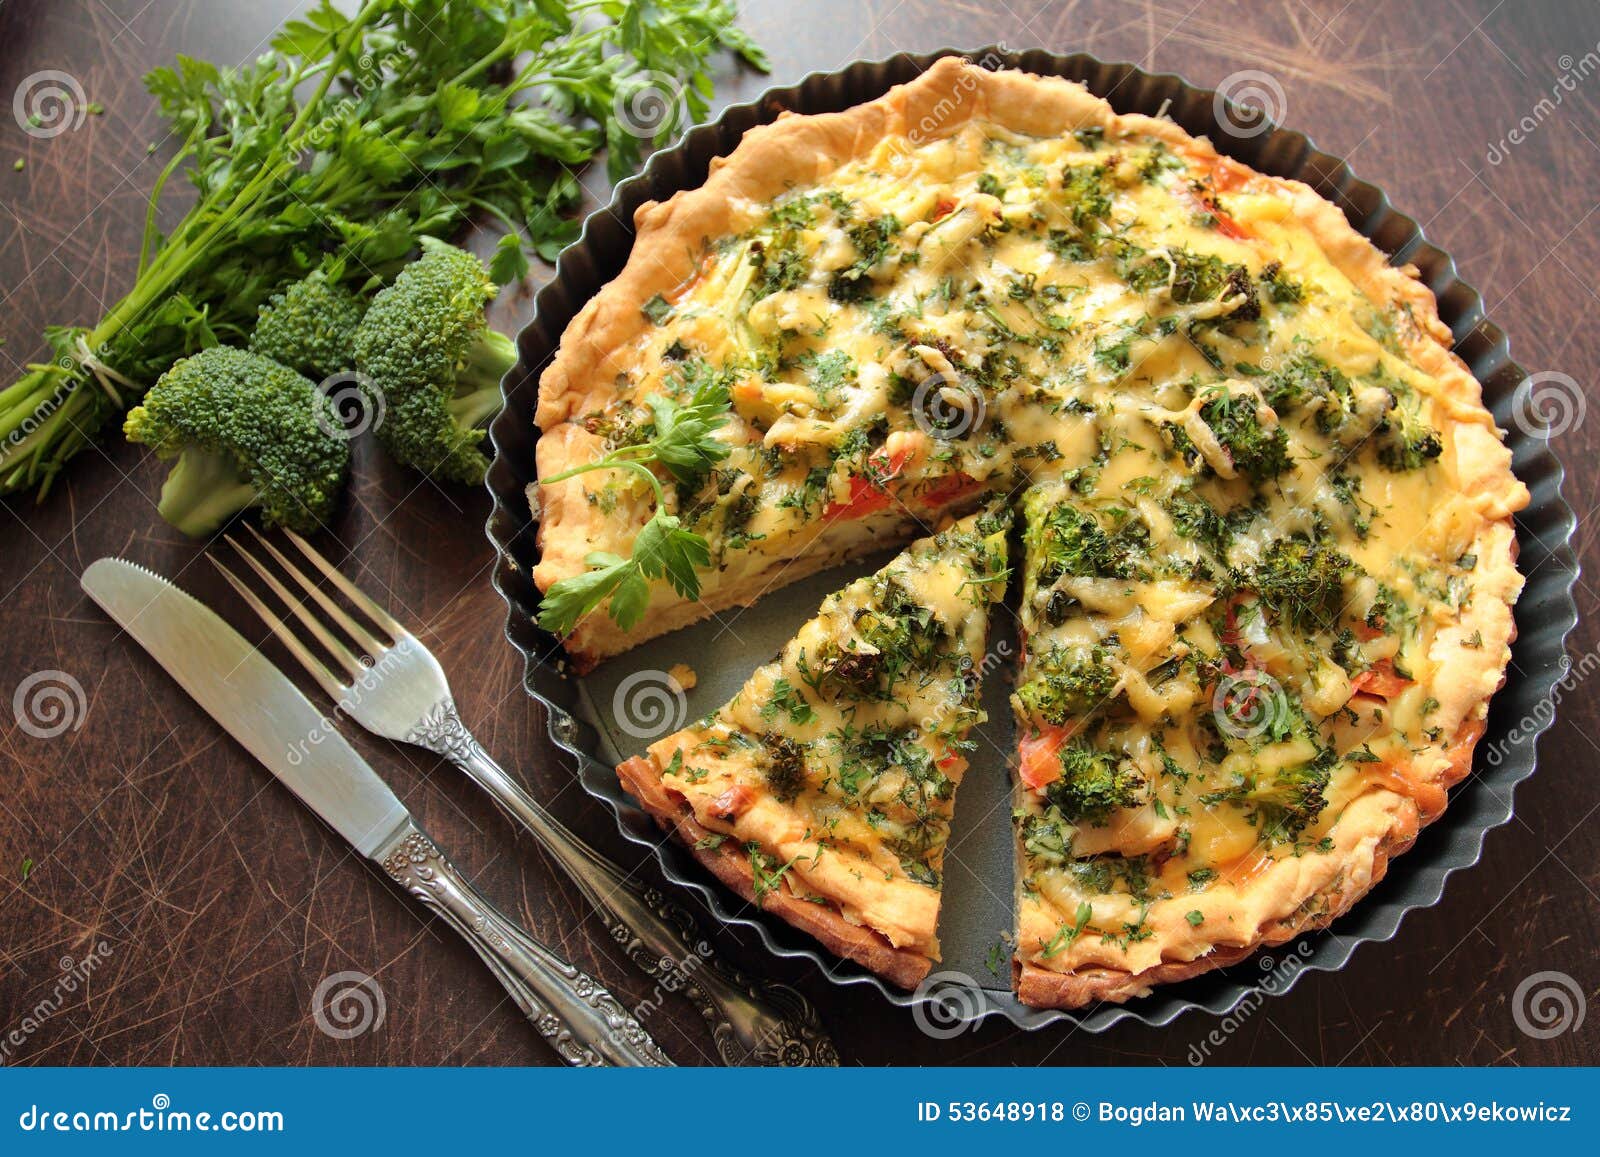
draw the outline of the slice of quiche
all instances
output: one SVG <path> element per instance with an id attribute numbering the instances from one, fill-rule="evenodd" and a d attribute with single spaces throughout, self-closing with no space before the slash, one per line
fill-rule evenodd
<path id="1" fill-rule="evenodd" d="M 915 987 L 938 957 L 937 925 L 944 849 L 970 731 L 985 718 L 978 703 L 989 608 L 1007 588 L 1008 511 L 975 514 L 911 545 L 887 566 L 831 595 L 776 659 L 757 670 L 738 694 L 715 714 L 658 742 L 618 769 L 626 787 L 713 872 L 744 896 L 900 986 Z"/>
<path id="2" fill-rule="evenodd" d="M 1419 827 L 1443 811 L 1446 789 L 1465 774 L 1481 722 L 1459 720 L 1446 732 L 1441 703 L 1417 682 L 1471 638 L 1434 652 L 1432 634 L 1346 549 L 1362 542 L 1329 520 L 1267 520 L 1252 489 L 1170 473 L 1125 481 L 1107 496 L 1102 476 L 1034 486 L 1024 498 L 1023 666 L 1012 701 L 1020 729 L 1016 791 L 1018 992 L 1027 1004 L 1069 1007 L 1145 994 L 1152 986 L 1232 963 L 1259 945 L 1278 943 L 1334 919 L 1382 877 L 1388 858 L 1409 846 Z M 1468 557 L 1442 569 L 1434 580 L 1464 596 L 1478 560 Z M 1136 469 L 1142 452 L 1132 445 L 1121 450 Z"/>

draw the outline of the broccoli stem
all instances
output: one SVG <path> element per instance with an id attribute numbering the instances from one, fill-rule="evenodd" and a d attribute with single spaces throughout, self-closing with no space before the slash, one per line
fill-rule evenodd
<path id="1" fill-rule="evenodd" d="M 243 479 L 235 463 L 226 455 L 190 448 L 181 453 L 163 485 L 158 506 L 159 512 L 165 520 L 190 537 L 205 537 L 229 518 L 259 500 L 259 491 Z"/>
<path id="2" fill-rule="evenodd" d="M 485 328 L 468 350 L 455 382 L 455 395 L 447 405 L 451 415 L 463 429 L 477 428 L 498 412 L 502 404 L 500 381 L 516 363 L 518 355 L 515 344 L 509 337 Z"/>

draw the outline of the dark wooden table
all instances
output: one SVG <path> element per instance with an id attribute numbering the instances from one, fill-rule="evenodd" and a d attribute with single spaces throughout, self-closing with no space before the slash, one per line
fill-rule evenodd
<path id="1" fill-rule="evenodd" d="M 354 858 L 236 746 L 80 594 L 76 578 L 93 558 L 118 553 L 157 568 L 248 624 L 196 550 L 155 515 L 160 467 L 116 438 L 82 456 L 45 505 L 14 498 L 0 517 L 0 700 L 37 672 L 64 672 L 84 689 L 74 727 L 49 740 L 28 735 L 0 703 L 0 1059 L 47 1064 L 546 1064 L 551 1056 L 473 955 Z M 1589 0 L 1432 0 L 1376 5 L 1339 0 L 1124 2 L 749 0 L 743 21 L 772 54 L 774 82 L 899 50 L 993 43 L 1085 51 L 1213 85 L 1242 68 L 1270 72 L 1286 93 L 1285 117 L 1382 186 L 1456 257 L 1529 368 L 1563 370 L 1591 389 L 1600 363 L 1600 10 Z M 1600 717 L 1591 688 L 1569 690 L 1512 823 L 1490 835 L 1481 865 L 1452 879 L 1437 907 L 1410 915 L 1392 944 L 1364 946 L 1340 975 L 1313 974 L 1227 1029 L 1211 1058 L 1222 1063 L 1565 1063 L 1600 1060 L 1600 1014 L 1549 1040 L 1519 1031 L 1509 1002 L 1520 981 L 1538 971 L 1566 972 L 1591 998 L 1600 984 L 1600 824 L 1595 823 Z M 159 166 L 145 152 L 158 123 L 138 77 L 179 51 L 227 62 L 247 59 L 294 7 L 292 0 L 3 0 L 0 4 L 0 98 L 42 68 L 70 72 L 105 112 L 54 139 L 33 139 L 0 114 L 0 374 L 42 355 L 42 324 L 90 320 L 129 282 L 146 193 Z M 530 777 L 559 814 L 633 865 L 642 858 L 573 782 L 521 685 L 520 659 L 502 637 L 505 608 L 490 586 L 485 494 L 419 485 L 363 447 L 339 532 L 349 572 L 417 623 L 454 676 L 463 713 L 491 749 Z M 355 738 L 458 861 L 527 926 L 638 1001 L 650 990 L 620 962 L 572 886 L 455 774 L 420 753 Z M 842 992 L 725 934 L 725 948 L 742 962 L 795 982 L 818 1003 L 847 1063 L 1185 1063 L 1218 1022 L 1192 1014 L 1165 1028 L 1023 1034 L 995 1025 L 939 1043 L 920 1034 L 909 1015 L 859 987 Z M 319 981 L 343 970 L 375 975 L 386 1000 L 383 1026 L 346 1041 L 319 1032 L 309 1010 Z M 1592 422 L 1562 436 L 1568 498 L 1586 520 L 1600 479 L 1600 435 Z M 709 1044 L 692 1012 L 673 1000 L 649 1021 L 670 1053 L 688 1062 L 705 1056 Z M 728 68 L 716 102 L 745 99 L 769 81 Z M 508 294 L 501 321 L 525 320 L 532 294 Z M 89 982 L 61 993 L 62 975 L 95 957 Z M 1569 644 L 1575 660 L 1600 644 L 1589 621 Z M 1588 572 L 1600 572 L 1589 528 L 1580 527 Z M 1596 586 L 1583 582 L 1579 607 L 1596 606 Z M 1494 149 L 1521 122 L 1524 142 Z"/>

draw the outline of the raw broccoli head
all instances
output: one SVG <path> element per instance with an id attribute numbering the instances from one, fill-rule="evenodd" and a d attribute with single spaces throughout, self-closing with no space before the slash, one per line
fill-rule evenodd
<path id="1" fill-rule="evenodd" d="M 307 378 L 266 357 L 221 345 L 176 362 L 126 417 L 124 432 L 130 441 L 151 446 L 162 458 L 178 458 L 162 488 L 159 511 L 167 521 L 191 537 L 208 534 L 241 509 L 260 506 L 264 523 L 311 533 L 331 514 L 348 474 L 350 451 L 333 404 Z"/>
<path id="2" fill-rule="evenodd" d="M 318 381 L 353 367 L 352 337 L 363 316 L 363 305 L 354 293 L 331 279 L 320 269 L 271 297 L 260 309 L 257 322 L 248 342 L 249 351 L 272 359 Z"/>
<path id="3" fill-rule="evenodd" d="M 1145 780 L 1130 761 L 1111 752 L 1097 749 L 1084 740 L 1076 739 L 1060 747 L 1059 755 L 1063 775 L 1046 788 L 1047 797 L 1069 821 L 1102 824 L 1116 809 L 1136 806 L 1143 801 Z"/>
<path id="4" fill-rule="evenodd" d="M 479 259 L 457 248 L 425 239 L 425 255 L 405 268 L 391 285 L 376 295 L 354 336 L 355 363 L 385 414 L 375 433 L 394 459 L 445 481 L 481 483 L 489 463 L 479 447 L 483 426 L 501 406 L 500 380 L 517 360 L 512 340 L 487 328 L 484 309 L 496 290 Z"/>

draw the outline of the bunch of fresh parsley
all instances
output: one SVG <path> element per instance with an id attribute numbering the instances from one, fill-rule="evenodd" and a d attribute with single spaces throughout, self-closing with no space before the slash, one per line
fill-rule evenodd
<path id="1" fill-rule="evenodd" d="M 597 470 L 625 470 L 647 481 L 656 502 L 652 517 L 638 532 L 629 558 L 598 550 L 585 557 L 586 572 L 557 582 L 547 591 L 539 610 L 539 625 L 560 636 L 569 633 L 579 620 L 609 599 L 608 613 L 625 631 L 635 625 L 646 612 L 650 595 L 649 580 L 663 577 L 685 598 L 699 597 L 698 569 L 710 565 L 709 545 L 702 536 L 684 527 L 680 519 L 667 511 L 662 483 L 654 467 L 659 466 L 679 483 L 692 488 L 731 451 L 715 434 L 728 420 L 731 394 L 725 377 L 707 373 L 696 383 L 686 403 L 653 395 L 646 400 L 652 414 L 645 441 L 615 449 L 598 460 L 540 480 L 545 486 Z"/>
<path id="2" fill-rule="evenodd" d="M 325 0 L 280 30 L 266 55 L 235 69 L 185 57 L 145 78 L 179 146 L 154 182 L 133 286 L 96 325 L 47 329 L 53 355 L 0 393 L 0 494 L 38 486 L 42 496 L 58 471 L 180 357 L 248 334 L 262 301 L 318 267 L 362 290 L 396 270 L 423 237 L 455 235 L 472 219 L 490 218 L 508 231 L 493 255 L 492 274 L 502 284 L 527 273 L 529 249 L 548 259 L 576 233 L 564 214 L 580 197 L 573 171 L 605 145 L 614 177 L 636 166 L 643 141 L 625 120 L 631 99 L 648 83 L 664 97 L 657 142 L 706 111 L 709 56 L 725 47 L 764 69 L 760 49 L 734 25 L 732 0 L 363 0 L 347 15 Z M 158 230 L 158 211 L 170 179 L 182 170 L 195 189 L 197 202 L 169 232 Z"/>

